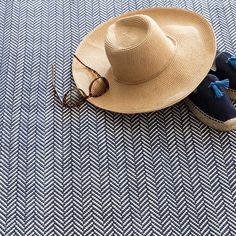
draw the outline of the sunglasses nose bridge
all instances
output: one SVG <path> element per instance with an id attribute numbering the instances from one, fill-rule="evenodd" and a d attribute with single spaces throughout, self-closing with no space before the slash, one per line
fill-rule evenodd
<path id="1" fill-rule="evenodd" d="M 74 56 L 78 61 L 81 65 L 82 65 L 97 77 L 94 79 L 92 81 L 89 85 L 88 89 L 89 93 L 88 95 L 81 89 L 76 87 L 66 92 L 61 101 L 60 97 L 57 92 L 55 84 L 54 73 L 54 64 L 52 64 L 52 76 L 53 86 L 55 93 L 59 98 L 64 108 L 65 107 L 74 107 L 79 105 L 83 100 L 83 102 L 90 97 L 98 97 L 104 94 L 109 88 L 109 83 L 105 77 L 103 77 L 97 72 L 83 63 L 75 54 Z"/>

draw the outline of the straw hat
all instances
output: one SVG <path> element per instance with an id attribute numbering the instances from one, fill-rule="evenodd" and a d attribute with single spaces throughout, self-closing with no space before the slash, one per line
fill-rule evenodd
<path id="1" fill-rule="evenodd" d="M 85 64 L 106 78 L 109 84 L 109 88 L 105 93 L 98 97 L 89 97 L 88 101 L 98 107 L 115 112 L 126 113 L 136 113 L 153 111 L 165 108 L 176 103 L 186 97 L 197 87 L 207 74 L 211 67 L 216 53 L 216 42 L 212 27 L 204 18 L 196 13 L 187 10 L 175 8 L 151 8 L 130 12 L 115 18 L 111 19 L 97 27 L 86 36 L 77 48 L 75 55 Z M 81 66 L 77 59 L 74 57 L 72 67 L 73 77 L 77 87 L 88 93 L 88 89 L 93 79 Z"/>

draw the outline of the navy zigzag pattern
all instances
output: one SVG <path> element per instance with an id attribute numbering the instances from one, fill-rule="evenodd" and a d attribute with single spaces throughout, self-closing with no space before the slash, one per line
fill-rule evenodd
<path id="1" fill-rule="evenodd" d="M 236 132 L 224 133 L 213 130 L 201 123 L 190 113 L 185 104 L 181 102 L 169 108 L 156 112 L 132 115 L 124 115 L 101 110 L 87 103 L 72 110 L 63 108 L 54 96 L 51 75 L 51 65 L 55 64 L 55 80 L 60 96 L 75 84 L 71 79 L 71 64 L 74 51 L 85 35 L 96 26 L 110 18 L 132 10 L 159 6 L 178 7 L 194 10 L 208 19 L 212 24 L 216 34 L 218 49 L 236 53 L 236 6 L 233 0 L 134 0 L 127 1 L 107 0 L 71 0 L 1 1 L 0 6 L 0 141 L 0 235 L 46 235 L 151 236 L 183 236 L 236 236 Z"/>

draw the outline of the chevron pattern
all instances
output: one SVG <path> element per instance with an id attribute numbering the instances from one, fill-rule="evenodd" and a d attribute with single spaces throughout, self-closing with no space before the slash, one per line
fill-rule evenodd
<path id="1" fill-rule="evenodd" d="M 215 30 L 219 49 L 236 53 L 236 6 L 233 0 L 134 0 L 127 1 L 107 0 L 71 0 L 1 1 L 0 14 L 0 138 L 0 235 L 8 236 L 17 235 L 31 235 L 136 236 L 189 236 L 236 236 L 236 131 L 221 133 L 211 129 L 198 121 L 188 110 L 184 103 L 180 103 L 158 112 L 132 115 L 123 115 L 105 111 L 86 103 L 80 107 L 71 110 L 62 108 L 54 96 L 51 78 L 51 64 L 55 64 L 55 80 L 60 96 L 72 86 L 71 75 L 71 67 L 72 55 L 82 38 L 96 26 L 110 18 L 131 10 L 158 6 L 179 7 L 194 10 L 208 19 L 212 24 Z"/>

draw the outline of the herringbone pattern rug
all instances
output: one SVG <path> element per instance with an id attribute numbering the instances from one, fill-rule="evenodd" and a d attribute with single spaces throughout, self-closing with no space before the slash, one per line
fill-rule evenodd
<path id="1" fill-rule="evenodd" d="M 104 111 L 87 104 L 73 110 L 62 108 L 53 95 L 51 76 L 51 63 L 56 65 L 56 85 L 61 95 L 71 86 L 71 62 L 73 53 L 82 38 L 97 25 L 112 17 L 130 10 L 159 6 L 173 6 L 191 9 L 203 15 L 212 23 L 215 30 L 219 49 L 234 53 L 236 49 L 236 2 L 232 0 L 64 0 L 0 0 L 0 198 L 0 235 L 31 235 L 128 236 L 171 236 L 201 236 L 236 236 L 236 132 L 222 133 L 208 128 L 193 117 L 183 103 L 158 112 L 136 115 L 122 115 Z"/>

